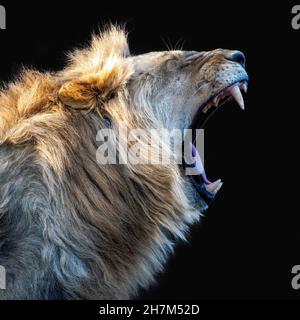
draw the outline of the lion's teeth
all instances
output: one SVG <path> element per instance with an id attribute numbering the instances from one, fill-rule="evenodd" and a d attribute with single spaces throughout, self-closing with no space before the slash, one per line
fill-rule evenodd
<path id="1" fill-rule="evenodd" d="M 244 110 L 244 102 L 243 97 L 240 90 L 239 86 L 235 85 L 237 86 L 235 86 L 230 89 L 230 93 L 232 96 L 236 101 L 242 110 Z"/>
<path id="2" fill-rule="evenodd" d="M 203 110 L 203 113 L 205 113 L 209 110 L 211 106 L 211 102 L 209 102 L 205 107 Z"/>
<path id="3" fill-rule="evenodd" d="M 209 191 L 211 193 L 215 194 L 219 191 L 223 184 L 221 180 L 221 179 L 218 180 L 209 184 L 206 184 L 205 186 L 208 192 Z"/>
<path id="4" fill-rule="evenodd" d="M 213 104 L 217 107 L 219 102 L 219 96 L 216 96 L 213 100 Z"/>
<path id="5" fill-rule="evenodd" d="M 243 91 L 246 93 L 247 93 L 247 88 L 248 90 L 247 85 L 246 83 L 243 83 L 242 86 Z"/>

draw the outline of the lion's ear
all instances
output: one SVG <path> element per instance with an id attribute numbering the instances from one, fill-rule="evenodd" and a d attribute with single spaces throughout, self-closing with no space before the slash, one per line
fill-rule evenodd
<path id="1" fill-rule="evenodd" d="M 105 61 L 105 63 L 100 70 L 91 70 L 86 74 L 88 75 L 80 76 L 76 79 L 70 81 L 66 81 L 59 90 L 58 95 L 59 99 L 66 105 L 76 109 L 90 109 L 104 104 L 116 95 L 118 91 L 122 89 L 125 85 L 132 72 L 131 66 L 123 59 L 119 57 L 113 56 Z"/>
<path id="2" fill-rule="evenodd" d="M 58 94 L 59 99 L 65 104 L 76 109 L 89 109 L 100 105 L 106 102 L 114 96 L 124 85 L 132 73 L 133 68 L 130 63 L 126 58 L 129 54 L 127 39 L 125 32 L 121 28 L 114 26 L 110 26 L 106 31 L 99 35 L 94 35 L 91 44 L 85 49 L 76 50 L 69 54 L 69 64 L 60 74 L 60 79 L 62 84 Z"/>
<path id="3" fill-rule="evenodd" d="M 62 86 L 58 93 L 59 97 L 59 98 L 63 103 L 64 104 L 75 109 L 87 109 L 91 108 L 95 99 L 93 93 L 90 89 L 89 83 L 85 83 L 80 81 L 74 81 L 72 82 L 68 82 Z"/>

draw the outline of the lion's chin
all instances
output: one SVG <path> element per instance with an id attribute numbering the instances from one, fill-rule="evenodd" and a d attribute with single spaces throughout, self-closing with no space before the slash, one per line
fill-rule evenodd
<path id="1" fill-rule="evenodd" d="M 241 91 L 247 92 L 248 84 L 248 79 L 243 79 L 228 86 L 222 90 L 216 95 L 212 97 L 203 105 L 199 109 L 199 111 L 191 125 L 191 129 L 195 130 L 203 128 L 205 124 L 214 112 L 220 108 L 220 106 L 224 104 L 231 99 L 234 99 L 242 110 L 244 110 L 244 100 Z M 195 170 L 197 171 L 197 175 L 191 176 L 192 182 L 195 187 L 202 197 L 208 202 L 213 199 L 218 192 L 221 188 L 223 184 L 221 179 L 212 182 L 208 179 L 200 156 L 195 145 L 195 140 L 191 146 L 193 156 L 195 160 L 194 165 Z"/>

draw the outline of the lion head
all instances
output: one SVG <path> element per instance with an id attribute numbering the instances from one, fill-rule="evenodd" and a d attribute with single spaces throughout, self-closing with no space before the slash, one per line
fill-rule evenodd
<path id="1" fill-rule="evenodd" d="M 147 287 L 154 279 L 155 272 L 160 271 L 177 238 L 185 239 L 189 224 L 196 222 L 207 207 L 205 196 L 213 197 L 221 187 L 221 181 L 211 182 L 207 179 L 197 152 L 193 146 L 196 167 L 200 167 L 199 176 L 192 180 L 182 173 L 182 166 L 174 163 L 166 164 L 141 164 L 100 165 L 95 158 L 99 145 L 96 138 L 98 131 L 109 127 L 113 132 L 121 125 L 129 130 L 140 128 L 196 129 L 202 127 L 209 116 L 227 99 L 233 97 L 243 110 L 244 104 L 240 89 L 246 91 L 248 78 L 245 68 L 245 57 L 241 52 L 218 49 L 210 52 L 180 51 L 154 52 L 136 56 L 130 55 L 125 32 L 117 27 L 111 27 L 100 35 L 95 35 L 87 48 L 73 51 L 69 56 L 69 62 L 65 69 L 58 73 L 42 73 L 26 69 L 18 79 L 1 92 L 0 99 L 0 255 L 0 264 L 7 268 L 7 290 L 0 295 L 12 298 L 127 298 L 136 295 L 140 287 Z M 140 151 L 145 153 L 148 141 L 143 141 L 145 148 Z M 22 271 L 20 265 L 26 265 L 26 274 Z"/>
<path id="2" fill-rule="evenodd" d="M 134 56 L 130 55 L 125 34 L 117 28 L 113 28 L 100 38 L 95 36 L 92 46 L 93 50 L 84 52 L 75 52 L 71 57 L 72 62 L 68 70 L 63 71 L 63 78 L 68 73 L 73 80 L 69 81 L 61 88 L 59 93 L 62 101 L 76 109 L 87 109 L 94 108 L 98 105 L 107 106 L 105 102 L 121 92 L 127 95 L 128 110 L 124 111 L 123 115 L 131 112 L 141 116 L 140 121 L 133 126 L 143 127 L 143 119 L 147 119 L 153 126 L 171 129 L 198 128 L 203 128 L 208 118 L 229 99 L 234 98 L 240 107 L 244 110 L 244 102 L 241 90 L 247 93 L 248 76 L 245 70 L 245 56 L 241 51 L 219 49 L 207 52 L 185 51 L 173 51 L 155 52 Z M 219 179 L 212 184 L 207 178 L 199 155 L 195 146 L 192 147 L 199 174 L 204 182 L 198 189 L 204 198 L 212 198 L 220 189 L 223 182 Z M 120 123 L 120 115 L 115 118 L 107 108 L 104 113 L 110 114 L 110 119 L 115 123 Z M 92 71 L 83 69 L 82 63 L 87 64 L 87 68 L 97 68 Z M 102 64 L 99 71 L 99 60 Z M 199 184 L 199 179 L 195 179 Z"/>

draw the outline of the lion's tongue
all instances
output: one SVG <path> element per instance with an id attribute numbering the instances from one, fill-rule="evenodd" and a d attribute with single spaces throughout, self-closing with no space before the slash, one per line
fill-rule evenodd
<path id="1" fill-rule="evenodd" d="M 221 188 L 223 183 L 222 183 L 221 179 L 218 180 L 214 182 L 209 181 L 206 175 L 204 167 L 197 149 L 194 145 L 195 144 L 191 144 L 192 150 L 192 155 L 195 160 L 195 168 L 198 172 L 206 186 L 206 188 L 209 192 L 213 193 L 217 193 L 220 189 Z"/>
<path id="2" fill-rule="evenodd" d="M 209 184 L 211 183 L 207 178 L 203 164 L 201 158 L 197 149 L 194 144 L 191 144 L 192 150 L 192 155 L 195 161 L 195 167 L 194 167 L 197 171 L 198 173 L 202 178 L 205 184 Z"/>

